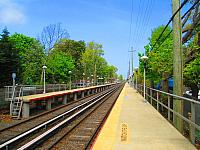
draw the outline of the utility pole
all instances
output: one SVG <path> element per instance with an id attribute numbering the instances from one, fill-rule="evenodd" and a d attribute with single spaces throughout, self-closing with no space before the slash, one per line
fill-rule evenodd
<path id="1" fill-rule="evenodd" d="M 173 92 L 175 95 L 182 96 L 183 92 L 183 61 L 182 42 L 182 28 L 181 19 L 181 15 L 180 10 L 175 16 L 172 23 L 173 27 L 173 77 L 174 81 Z M 173 109 L 180 114 L 183 114 L 183 101 L 182 101 L 178 99 L 174 99 L 173 104 Z M 174 114 L 173 117 L 173 122 L 176 128 L 182 133 L 183 131 L 183 123 L 182 119 L 178 117 Z M 173 14 L 179 9 L 180 5 L 180 0 L 172 0 L 172 12 Z"/>
<path id="2" fill-rule="evenodd" d="M 130 61 L 129 59 L 129 63 L 128 72 L 128 80 L 130 76 Z"/>
<path id="3" fill-rule="evenodd" d="M 133 54 L 135 51 L 134 49 L 133 51 L 133 47 L 131 47 L 131 51 L 129 51 L 131 54 L 131 70 L 132 68 L 131 73 L 133 73 L 134 69 Z"/>
<path id="4" fill-rule="evenodd" d="M 132 46 L 131 48 L 131 51 L 129 51 L 131 54 L 131 84 L 133 81 L 133 87 L 134 85 L 134 80 L 133 76 L 134 66 L 133 58 L 133 54 L 135 50 L 134 51 Z"/>

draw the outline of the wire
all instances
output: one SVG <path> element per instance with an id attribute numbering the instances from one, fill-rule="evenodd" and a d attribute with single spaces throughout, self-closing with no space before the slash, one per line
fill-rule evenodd
<path id="1" fill-rule="evenodd" d="M 141 30 L 143 22 L 143 18 L 145 18 L 145 11 L 147 9 L 144 9 L 145 7 L 145 2 L 144 1 L 146 0 L 141 1 L 143 2 L 141 6 L 141 10 L 145 10 L 144 11 L 141 12 L 141 17 L 139 17 L 139 23 L 137 31 L 136 37 L 139 41 L 139 37 Z M 136 46 L 136 42 L 135 40 L 135 44 Z M 147 7 L 146 8 L 149 6 L 147 4 Z M 149 3 L 149 0 L 148 1 Z"/>
<path id="2" fill-rule="evenodd" d="M 129 40 L 128 45 L 129 43 L 128 47 L 128 49 L 129 51 L 131 40 L 132 33 L 131 35 L 132 31 L 132 27 L 133 17 L 133 0 L 132 0 L 131 9 L 131 17 L 130 21 L 131 19 L 130 23 L 129 34 Z"/>
<path id="3" fill-rule="evenodd" d="M 151 52 L 153 50 L 155 46 L 158 42 L 167 28 L 176 15 L 180 10 L 189 0 L 184 0 L 184 1 L 181 5 L 172 16 L 165 27 L 162 32 L 159 36 L 158 38 L 152 47 Z"/>
<path id="4" fill-rule="evenodd" d="M 186 12 L 181 18 L 182 20 L 193 8 L 194 10 L 194 8 L 200 1 L 198 0 L 190 7 L 191 8 L 187 11 Z"/>
<path id="5" fill-rule="evenodd" d="M 190 8 L 189 10 L 188 8 L 188 12 L 187 10 L 181 18 L 182 20 L 193 8 L 194 10 L 194 8 L 198 3 L 200 1 L 197 0 Z M 172 32 L 174 30 L 171 30 L 165 37 L 163 41 L 159 44 L 159 48 L 158 46 L 157 49 L 160 48 L 160 47 L 169 36 Z"/>
<path id="6" fill-rule="evenodd" d="M 130 43 L 134 43 L 134 39 L 136 39 L 134 37 L 138 37 L 135 35 L 137 35 L 139 27 L 139 25 L 140 19 L 139 21 L 140 17 L 141 19 L 140 14 L 143 14 L 140 12 L 138 16 L 137 14 L 136 22 L 135 31 L 134 29 L 134 34 L 133 35 L 135 36 L 132 38 L 132 42 Z M 141 9 L 142 3 L 144 0 L 140 0 L 139 3 L 138 7 L 138 11 L 142 10 Z"/>
<path id="7" fill-rule="evenodd" d="M 142 31 L 141 29 L 138 37 L 138 38 L 141 42 L 141 39 L 146 39 L 141 37 L 145 36 L 146 30 L 147 32 L 147 26 L 148 26 L 152 11 L 151 11 L 153 7 L 153 3 L 154 4 L 152 0 L 148 1 L 150 0 L 148 0 L 147 6 L 149 7 L 146 7 L 145 14 L 143 17 L 143 22 L 142 20 L 141 28 L 146 26 L 146 29 L 145 27 Z"/>

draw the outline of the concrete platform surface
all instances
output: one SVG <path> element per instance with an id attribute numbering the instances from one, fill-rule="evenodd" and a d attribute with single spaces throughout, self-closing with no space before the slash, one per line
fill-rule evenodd
<path id="1" fill-rule="evenodd" d="M 143 97 L 127 84 L 126 84 L 121 93 L 112 111 L 97 138 L 92 148 L 94 150 L 195 150 L 196 148 L 183 136 L 164 118 L 148 103 L 143 103 Z"/>
<path id="2" fill-rule="evenodd" d="M 98 88 L 107 86 L 112 85 L 114 85 L 114 83 L 110 83 L 112 84 L 107 84 L 103 85 L 93 86 L 81 88 L 69 90 L 59 91 L 46 93 L 38 94 L 31 95 L 25 96 L 23 96 L 22 100 L 25 102 L 35 101 L 38 100 L 42 100 L 46 98 L 52 98 L 50 97 L 60 96 L 68 94 L 82 91 L 87 90 Z"/>

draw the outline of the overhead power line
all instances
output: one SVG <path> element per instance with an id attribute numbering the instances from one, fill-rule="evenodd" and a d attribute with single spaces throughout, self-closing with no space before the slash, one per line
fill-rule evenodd
<path id="1" fill-rule="evenodd" d="M 167 28 L 176 15 L 182 8 L 189 0 L 184 0 L 184 1 L 179 8 L 178 10 L 177 8 L 177 10 L 172 16 L 165 27 L 160 35 L 152 47 L 151 51 L 152 50 L 153 50 L 155 46 L 158 42 Z"/>
<path id="2" fill-rule="evenodd" d="M 189 10 L 188 8 L 188 12 L 187 10 L 181 18 L 182 20 L 193 8 L 194 10 L 194 7 L 200 2 L 197 0 L 190 8 Z M 169 37 L 173 30 L 171 30 L 165 37 L 161 43 L 160 44 L 158 48 L 156 49 L 160 48 L 160 47 L 168 37 Z M 154 45 L 155 45 L 155 44 L 154 43 Z M 153 50 L 153 49 L 152 48 L 152 50 Z"/>
<path id="3" fill-rule="evenodd" d="M 187 9 L 189 10 L 185 12 L 185 14 L 180 18 L 183 19 L 193 8 L 194 10 L 194 8 L 200 1 L 198 0 L 189 8 L 191 9 Z"/>
<path id="4" fill-rule="evenodd" d="M 141 9 L 143 4 L 144 0 L 139 0 L 138 8 L 138 12 L 139 12 L 136 18 L 134 30 L 133 35 L 134 35 L 132 38 L 131 43 L 134 43 L 135 38 L 133 38 L 138 36 L 137 35 L 139 28 L 140 23 L 140 19 L 142 15 L 142 10 L 144 9 Z"/>
<path id="5" fill-rule="evenodd" d="M 147 32 L 145 32 L 148 27 L 149 23 L 149 19 L 151 15 L 152 11 L 152 5 L 153 7 L 152 3 L 153 4 L 152 0 L 148 0 L 146 4 L 147 4 L 145 10 L 144 8 L 145 12 L 144 10 L 144 15 L 140 26 L 140 30 L 138 31 L 140 31 L 137 37 L 137 38 L 140 42 L 142 38 L 143 39 L 145 39 L 141 37 L 145 36 L 145 33 Z"/>
<path id="6" fill-rule="evenodd" d="M 132 0 L 131 7 L 131 16 L 130 23 L 129 34 L 129 38 L 128 49 L 129 51 L 131 40 L 132 33 L 132 29 L 133 15 L 133 0 Z"/>

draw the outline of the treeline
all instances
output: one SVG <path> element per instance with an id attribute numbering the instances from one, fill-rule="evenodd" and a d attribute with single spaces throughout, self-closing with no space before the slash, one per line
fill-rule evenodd
<path id="1" fill-rule="evenodd" d="M 102 45 L 94 42 L 85 43 L 84 41 L 79 41 L 71 40 L 66 36 L 52 35 L 55 37 L 60 37 L 53 40 L 55 41 L 47 41 L 53 37 L 46 37 L 48 35 L 47 32 L 43 32 L 40 40 L 21 34 L 15 33 L 11 35 L 10 34 L 6 27 L 2 32 L 0 39 L 0 87 L 7 85 L 12 85 L 12 73 L 16 73 L 17 76 L 16 81 L 19 84 L 26 84 L 30 85 L 42 83 L 42 68 L 44 65 L 47 66 L 46 73 L 46 82 L 53 84 L 64 83 L 68 83 L 71 76 L 73 82 L 79 82 L 82 80 L 87 81 L 92 79 L 95 84 L 99 79 L 101 82 L 110 81 L 110 82 L 118 78 L 117 72 L 117 68 L 115 66 L 109 65 L 107 61 L 102 57 L 104 53 Z M 45 29 L 50 29 L 54 27 L 58 29 L 58 26 L 51 25 L 47 27 L 42 31 L 48 31 Z M 59 34 L 68 33 L 59 29 L 59 31 L 63 31 Z M 44 36 L 47 39 L 45 41 Z"/>
<path id="2" fill-rule="evenodd" d="M 194 0 L 192 1 L 187 1 L 188 5 L 192 6 L 195 2 L 197 4 L 189 10 L 185 16 L 181 18 L 182 20 L 182 33 L 183 65 L 183 79 L 184 87 L 189 87 L 192 91 L 192 96 L 198 98 L 198 94 L 200 86 L 200 28 L 199 23 L 200 25 L 200 19 L 199 14 L 200 12 L 198 0 Z M 166 29 L 161 38 L 157 41 L 158 38 L 161 34 L 165 27 L 164 26 L 160 26 L 152 30 L 151 38 L 149 36 L 149 43 L 145 47 L 145 52 L 148 57 L 146 69 L 147 81 L 150 87 L 154 87 L 161 82 L 161 90 L 169 92 L 168 79 L 173 77 L 173 44 L 172 29 L 169 27 Z M 142 83 L 144 63 L 141 60 L 140 63 L 138 74 L 140 78 L 140 82 Z M 139 54 L 139 57 L 143 56 L 145 54 Z"/>
<path id="3" fill-rule="evenodd" d="M 165 41 L 161 41 L 161 42 L 157 44 L 153 50 L 151 48 L 154 44 L 156 40 L 164 29 L 164 26 L 158 26 L 160 27 L 154 29 L 152 32 L 151 36 L 149 39 L 149 44 L 145 46 L 146 56 L 147 54 L 148 58 L 146 65 L 146 70 L 147 84 L 152 87 L 156 88 L 157 83 L 161 83 L 161 90 L 168 92 L 169 92 L 168 78 L 173 78 L 173 43 L 172 32 L 170 35 L 170 33 L 172 29 L 168 27 L 163 36 L 165 37 L 169 35 L 166 39 Z M 192 95 L 197 98 L 198 96 L 198 85 L 200 82 L 200 32 L 199 28 L 196 28 L 196 32 L 195 33 L 190 40 L 186 41 L 188 42 L 183 45 L 183 57 L 184 63 L 183 67 L 184 87 L 189 87 L 192 91 Z M 143 81 L 143 76 L 144 62 L 140 61 L 139 69 L 137 73 L 139 77 L 139 82 L 142 83 Z M 139 54 L 139 57 L 143 56 L 145 54 Z"/>

